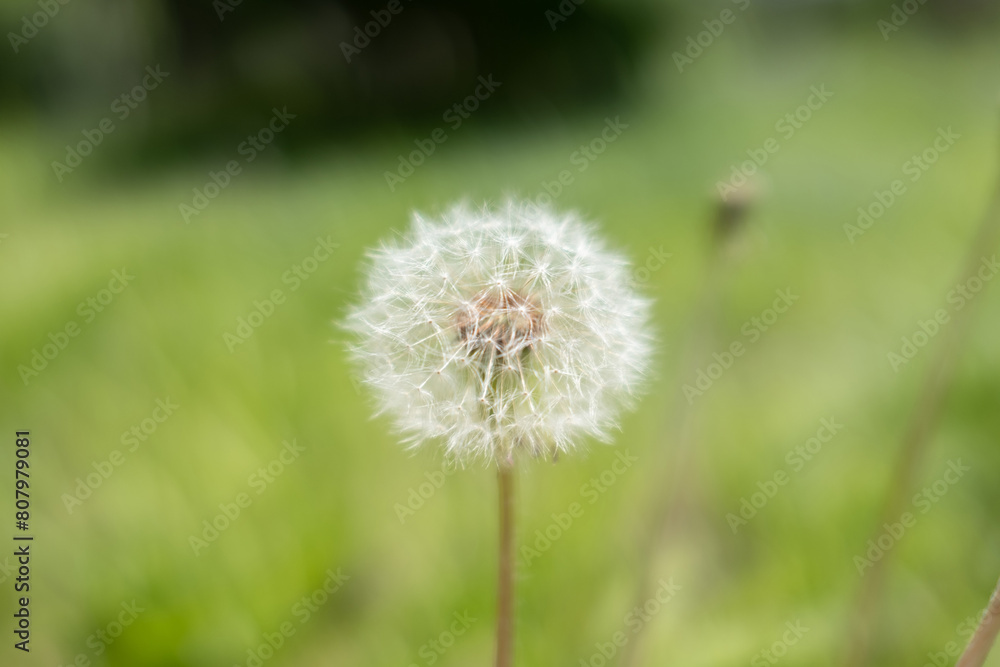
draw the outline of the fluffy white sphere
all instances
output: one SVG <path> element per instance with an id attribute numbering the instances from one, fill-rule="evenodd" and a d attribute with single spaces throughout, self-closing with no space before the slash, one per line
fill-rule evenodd
<path id="1" fill-rule="evenodd" d="M 352 310 L 345 325 L 356 335 L 351 350 L 363 370 L 365 383 L 374 390 L 381 412 L 388 414 L 411 445 L 440 440 L 449 457 L 462 463 L 475 458 L 506 463 L 521 454 L 552 456 L 571 449 L 587 436 L 607 441 L 619 414 L 637 394 L 650 361 L 651 343 L 648 321 L 649 303 L 633 291 L 626 260 L 606 248 L 590 227 L 571 214 L 559 214 L 530 205 L 511 202 L 502 207 L 475 211 L 458 205 L 436 222 L 415 215 L 410 232 L 373 252 L 360 302 Z"/>

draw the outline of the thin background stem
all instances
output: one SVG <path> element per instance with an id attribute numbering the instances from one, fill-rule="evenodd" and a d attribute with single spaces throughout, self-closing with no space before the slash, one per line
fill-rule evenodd
<path id="1" fill-rule="evenodd" d="M 983 667 L 1000 630 L 1000 581 L 996 587 L 989 604 L 984 612 L 979 625 L 962 656 L 955 667 Z"/>
<path id="2" fill-rule="evenodd" d="M 496 656 L 495 667 L 510 667 L 513 663 L 514 629 L 513 616 L 514 595 L 514 470 L 512 465 L 500 464 L 498 469 L 499 515 L 497 620 L 496 633 Z"/>
<path id="3" fill-rule="evenodd" d="M 653 465 L 654 469 L 664 471 L 662 483 L 657 485 L 639 552 L 639 570 L 632 606 L 641 607 L 653 594 L 656 586 L 655 563 L 669 536 L 673 537 L 679 530 L 695 479 L 693 455 L 696 443 L 695 412 L 679 386 L 671 408 L 665 411 L 666 421 L 663 431 L 669 434 L 667 440 L 671 446 L 661 448 L 664 453 Z M 683 377 L 693 376 L 702 362 L 707 358 L 716 337 L 720 296 L 728 276 L 731 244 L 737 240 L 749 206 L 749 194 L 742 193 L 732 201 L 720 201 L 713 214 L 711 252 L 702 291 L 698 299 L 685 347 L 681 372 Z M 641 631 L 623 649 L 618 663 L 620 667 L 631 667 L 640 663 Z"/>
<path id="4" fill-rule="evenodd" d="M 966 339 L 974 303 L 953 315 L 953 323 L 943 334 L 944 339 L 927 372 L 898 453 L 893 476 L 873 536 L 877 541 L 885 523 L 897 521 L 913 488 L 915 479 L 922 467 L 939 415 L 953 378 L 957 359 Z M 876 633 L 877 613 L 883 593 L 886 568 L 890 560 L 888 552 L 884 557 L 875 562 L 866 574 L 853 608 L 847 648 L 843 665 L 847 667 L 863 667 L 869 663 L 871 638 Z M 995 250 L 1000 232 L 1000 182 L 998 188 L 983 220 L 968 249 L 965 261 L 957 282 L 963 284 L 976 275 L 984 256 L 990 256 Z"/>

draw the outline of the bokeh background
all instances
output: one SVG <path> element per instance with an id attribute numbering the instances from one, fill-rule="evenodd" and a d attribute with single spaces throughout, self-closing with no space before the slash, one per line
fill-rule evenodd
<path id="1" fill-rule="evenodd" d="M 965 262 L 996 251 L 975 239 L 998 179 L 999 14 L 994 2 L 587 0 L 581 3 L 405 1 L 357 54 L 343 49 L 387 4 L 316 0 L 276 3 L 176 0 L 139 3 L 5 1 L 0 8 L 5 41 L 0 58 L 0 425 L 0 517 L 13 537 L 14 430 L 32 432 L 32 653 L 12 650 L 13 557 L 0 555 L 0 608 L 5 619 L 0 664 L 21 666 L 487 665 L 492 660 L 496 516 L 493 474 L 478 467 L 443 476 L 437 451 L 403 452 L 352 378 L 336 322 L 354 296 L 365 249 L 405 228 L 412 209 L 435 215 L 455 199 L 496 200 L 512 193 L 580 211 L 636 263 L 638 287 L 654 299 L 659 351 L 650 393 L 611 446 L 585 442 L 585 454 L 520 469 L 518 538 L 539 553 L 523 554 L 518 576 L 518 665 L 624 665 L 611 637 L 624 630 L 634 665 L 950 665 L 999 576 L 1000 300 L 988 284 L 959 315 L 949 298 Z M 857 658 L 859 599 L 874 578 L 857 567 L 879 525 L 923 387 L 950 344 L 953 375 L 901 497 L 916 521 L 884 556 L 884 584 L 866 611 L 869 651 Z M 778 143 L 729 214 L 738 224 L 718 233 L 718 186 L 771 137 Z M 643 573 L 681 588 L 635 632 L 627 620 Z M 682 390 L 735 340 L 747 351 L 689 403 Z M 953 318 L 904 366 L 889 360 L 941 308 Z M 907 188 L 860 236 L 845 229 L 898 178 Z M 787 481 L 735 533 L 728 518 L 781 470 Z M 815 435 L 826 418 L 844 427 L 798 470 L 785 456 Z M 276 107 L 296 117 L 250 162 L 243 142 L 267 126 Z M 55 165 L 105 119 L 115 127 L 68 172 Z M 400 182 L 386 181 L 437 128 L 448 137 Z M 196 215 L 182 212 L 233 159 L 241 169 Z M 833 93 L 789 134 L 776 124 L 806 103 L 814 86 Z M 947 129 L 960 136 L 925 169 L 903 171 Z M 771 306 L 779 289 L 799 297 L 765 332 L 752 322 Z M 445 116 L 491 75 L 500 85 L 464 116 Z M 623 129 L 593 157 L 579 152 L 600 137 L 609 118 Z M 150 67 L 170 73 L 149 90 L 131 93 Z M 576 501 L 584 511 L 566 530 L 550 527 Z M 933 485 L 959 459 L 968 469 L 957 482 Z M 638 460 L 621 475 L 608 473 L 624 451 Z M 118 294 L 108 290 L 116 270 L 134 276 Z M 926 512 L 910 498 L 926 486 L 934 497 Z M 240 498 L 251 502 L 231 521 L 218 518 Z M 278 466 L 285 440 L 305 449 Z M 242 317 L 259 323 L 235 344 Z M 177 405 L 160 423 L 157 400 Z M 318 239 L 336 249 L 315 262 Z"/>

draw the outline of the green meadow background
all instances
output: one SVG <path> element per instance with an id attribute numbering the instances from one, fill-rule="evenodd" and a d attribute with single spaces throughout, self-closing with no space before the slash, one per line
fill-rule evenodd
<path id="1" fill-rule="evenodd" d="M 497 528 L 494 474 L 477 466 L 443 475 L 436 450 L 404 451 L 353 379 L 336 322 L 355 296 L 365 250 L 406 228 L 412 210 L 434 215 L 456 200 L 498 200 L 509 194 L 535 197 L 566 168 L 574 175 L 554 203 L 597 221 L 605 238 L 642 267 L 639 288 L 654 299 L 658 350 L 649 393 L 610 446 L 583 441 L 579 455 L 519 467 L 517 536 L 525 551 L 517 575 L 517 664 L 602 666 L 601 649 L 623 630 L 643 665 L 761 665 L 792 623 L 809 629 L 776 660 L 785 665 L 843 665 L 861 577 L 855 559 L 868 550 L 917 396 L 945 337 L 940 333 L 896 371 L 888 358 L 947 302 L 998 180 L 998 22 L 988 19 L 950 32 L 919 16 L 885 41 L 874 23 L 768 25 L 749 10 L 681 73 L 672 57 L 722 6 L 689 6 L 670 27 L 649 20 L 656 37 L 624 94 L 544 124 L 471 117 L 393 192 L 383 177 L 427 130 L 393 126 L 292 157 L 272 145 L 188 224 L 178 210 L 226 156 L 122 173 L 96 155 L 59 183 L 49 166 L 95 115 L 61 131 L 29 114 L 12 113 L 0 127 L 0 442 L 0 540 L 13 537 L 14 431 L 31 430 L 31 653 L 13 650 L 13 545 L 0 549 L 1 664 L 18 666 L 491 665 Z M 924 665 L 964 640 L 964 625 L 983 608 L 1000 572 L 1000 448 L 1000 294 L 989 285 L 971 301 L 972 319 L 912 494 L 940 479 L 953 461 L 969 467 L 912 525 L 889 551 L 885 587 L 873 624 L 871 665 Z M 652 576 L 680 587 L 636 636 L 627 624 L 655 500 L 676 488 L 679 517 L 652 560 Z M 711 233 L 717 183 L 771 136 L 781 146 L 758 172 L 745 223 L 718 256 Z M 844 228 L 897 178 L 906 180 L 906 192 L 853 244 Z M 735 340 L 747 349 L 704 393 L 688 403 L 681 389 Z M 787 481 L 735 535 L 726 517 L 782 470 Z M 904 163 L 931 146 L 941 127 L 960 136 L 915 183 L 903 174 Z M 628 125 L 582 173 L 571 161 L 573 153 L 599 135 L 608 117 Z M 833 94 L 789 139 L 774 124 L 805 102 L 815 85 Z M 798 471 L 785 457 L 816 434 L 825 418 L 844 427 Z M 284 301 L 237 346 L 223 338 L 277 289 Z M 25 375 L 34 354 L 73 321 L 80 330 L 37 375 Z M 771 306 L 781 289 L 799 298 L 752 342 L 744 327 Z M 117 269 L 135 277 L 89 321 L 79 305 L 102 294 Z M 313 253 L 319 238 L 337 247 L 295 288 L 287 273 Z M 69 494 L 113 457 L 119 462 L 86 499 L 67 505 Z M 123 603 L 142 609 L 109 646 L 96 632 L 117 632 Z M 246 506 L 216 535 L 204 528 L 240 498 Z M 257 126 L 250 121 L 220 131 L 233 148 Z M 567 529 L 550 527 L 574 502 L 583 508 Z M 122 436 L 145 421 L 145 439 L 131 451 Z M 163 422 L 151 421 L 159 399 L 177 406 Z M 304 449 L 276 466 L 287 440 Z M 625 453 L 636 461 L 623 472 L 609 472 Z M 285 627 L 279 649 L 260 648 Z"/>

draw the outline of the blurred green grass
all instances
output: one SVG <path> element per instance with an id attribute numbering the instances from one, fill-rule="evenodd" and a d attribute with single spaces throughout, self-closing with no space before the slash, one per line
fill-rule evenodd
<path id="1" fill-rule="evenodd" d="M 670 43 L 650 62 L 630 103 L 528 131 L 464 127 L 391 195 L 382 176 L 413 138 L 401 135 L 290 167 L 277 152 L 239 177 L 188 226 L 176 210 L 220 163 L 116 185 L 82 169 L 58 187 L 46 163 L 60 143 L 28 126 L 5 127 L 0 255 L 4 429 L 31 428 L 35 440 L 35 664 L 68 664 L 132 598 L 147 609 L 94 665 L 246 665 L 246 651 L 289 620 L 297 631 L 266 665 L 427 665 L 418 649 L 447 628 L 455 611 L 478 619 L 437 665 L 486 664 L 492 646 L 495 509 L 492 475 L 484 469 L 458 471 L 404 524 L 393 509 L 441 465 L 435 451 L 405 454 L 351 381 L 335 322 L 353 296 L 364 249 L 405 226 L 411 208 L 435 213 L 455 198 L 494 199 L 510 191 L 532 196 L 569 164 L 569 154 L 598 134 L 608 114 L 631 125 L 557 200 L 601 221 L 604 233 L 638 263 L 661 246 L 674 256 L 648 280 L 662 344 L 654 387 L 638 412 L 626 418 L 615 447 L 591 446 L 583 456 L 522 469 L 518 535 L 528 543 L 626 448 L 641 459 L 519 576 L 518 649 L 521 664 L 576 665 L 619 629 L 629 608 L 649 497 L 672 473 L 650 464 L 664 459 L 666 409 L 683 383 L 683 345 L 706 274 L 707 226 L 714 183 L 773 132 L 773 122 L 802 103 L 811 85 L 825 83 L 836 95 L 766 164 L 764 187 L 726 286 L 717 350 L 740 337 L 740 326 L 771 303 L 775 289 L 790 288 L 802 297 L 696 404 L 697 443 L 684 522 L 657 568 L 684 588 L 647 629 L 647 664 L 743 664 L 779 637 L 786 621 L 802 620 L 811 630 L 782 662 L 831 665 L 843 646 L 849 606 L 860 581 L 853 562 L 870 536 L 902 431 L 932 352 L 926 350 L 896 375 L 885 356 L 944 302 L 996 179 L 996 31 L 953 42 L 911 31 L 894 36 L 890 48 L 876 35 L 795 34 L 760 47 L 751 24 L 723 39 L 681 76 L 673 68 Z M 974 468 L 893 550 L 877 664 L 919 664 L 954 639 L 957 624 L 980 610 L 998 573 L 997 468 L 1000 309 L 994 287 L 976 299 L 976 320 L 921 480 L 936 480 L 950 459 L 961 458 Z M 953 126 L 963 138 L 854 246 L 842 230 L 913 154 L 929 146 L 939 126 Z M 847 427 L 735 537 L 724 517 L 784 464 L 784 453 L 813 435 L 822 417 L 834 417 Z M 122 266 L 137 278 L 25 388 L 19 368 Z M 214 543 L 194 556 L 188 538 L 248 486 L 248 478 L 293 438 L 307 448 Z M 70 515 L 61 498 L 166 396 L 182 406 Z M 289 297 L 246 343 L 229 352 L 222 335 L 275 287 Z M 298 624 L 292 607 L 340 567 L 351 579 L 305 625 Z M 298 290 L 289 293 L 280 276 L 310 253 L 320 235 L 340 246 Z M 0 588 L 4 610 L 13 606 L 9 581 Z"/>

